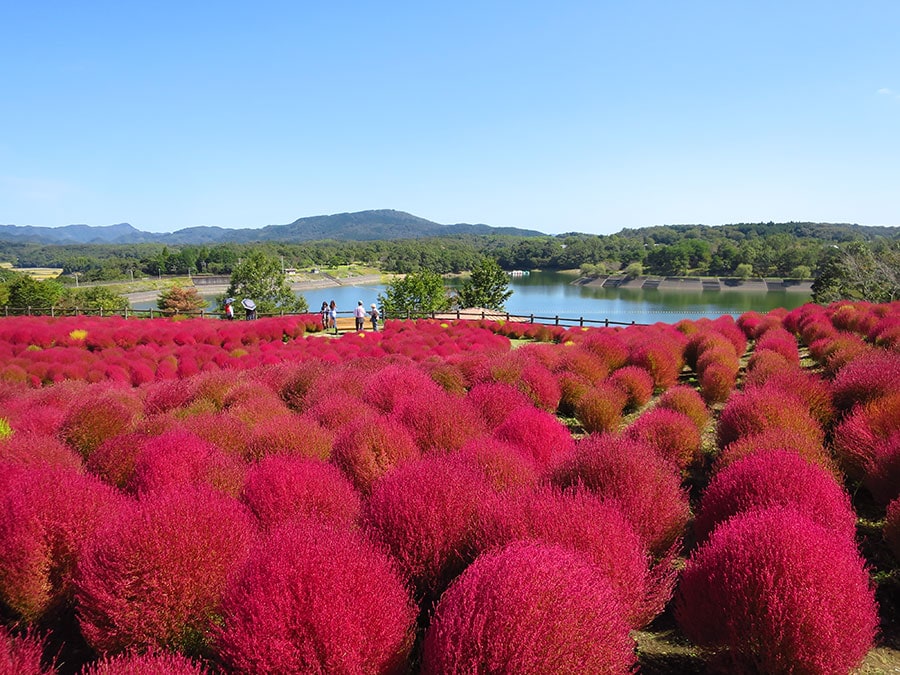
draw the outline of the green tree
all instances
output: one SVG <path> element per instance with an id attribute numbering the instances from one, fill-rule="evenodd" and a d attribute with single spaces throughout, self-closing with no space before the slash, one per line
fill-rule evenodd
<path id="1" fill-rule="evenodd" d="M 62 308 L 74 308 L 115 312 L 124 310 L 129 304 L 127 298 L 107 287 L 100 286 L 78 288 L 66 287 L 57 305 Z"/>
<path id="2" fill-rule="evenodd" d="M 428 270 L 408 274 L 405 278 L 396 280 L 388 285 L 384 294 L 379 294 L 379 302 L 382 306 L 386 316 L 398 317 L 413 316 L 423 316 L 438 311 L 446 310 L 450 303 L 441 277 L 435 272 Z"/>
<path id="3" fill-rule="evenodd" d="M 841 248 L 834 247 L 820 267 L 818 275 L 812 286 L 812 298 L 815 303 L 826 304 L 842 299 L 861 300 L 877 303 L 892 302 L 900 298 L 900 243 L 893 242 L 876 249 L 862 242 L 853 242 Z"/>
<path id="4" fill-rule="evenodd" d="M 187 287 L 176 284 L 161 292 L 157 300 L 157 308 L 171 314 L 192 312 L 202 309 L 207 306 L 207 301 L 200 295 L 196 287 L 191 286 Z"/>
<path id="5" fill-rule="evenodd" d="M 291 312 L 308 312 L 308 304 L 303 296 L 295 296 L 287 281 L 278 259 L 268 256 L 260 250 L 253 250 L 234 267 L 226 296 L 235 297 L 239 303 L 246 298 L 254 301 L 260 314 L 275 313 L 280 311 Z"/>
<path id="6" fill-rule="evenodd" d="M 736 266 L 734 272 L 735 276 L 742 279 L 748 279 L 752 276 L 753 272 L 753 266 L 748 263 L 741 263 Z"/>
<path id="7" fill-rule="evenodd" d="M 812 274 L 810 267 L 806 265 L 798 265 L 790 270 L 790 278 L 797 279 L 809 279 Z"/>
<path id="8" fill-rule="evenodd" d="M 38 281 L 24 274 L 20 274 L 8 284 L 9 298 L 9 306 L 14 308 L 23 309 L 30 307 L 35 308 L 47 309 L 56 305 L 63 294 L 63 286 L 55 280 Z"/>
<path id="9" fill-rule="evenodd" d="M 638 262 L 633 262 L 628 265 L 624 271 L 624 275 L 631 279 L 633 279 L 643 275 L 644 271 L 642 263 Z"/>
<path id="10" fill-rule="evenodd" d="M 509 277 L 493 258 L 484 258 L 472 269 L 470 277 L 464 281 L 458 292 L 459 303 L 461 308 L 479 307 L 497 311 L 503 311 L 505 302 L 509 299 L 513 291 L 509 289 Z"/>

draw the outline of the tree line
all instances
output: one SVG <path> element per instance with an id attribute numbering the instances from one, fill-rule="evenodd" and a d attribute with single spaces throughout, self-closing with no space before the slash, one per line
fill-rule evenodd
<path id="1" fill-rule="evenodd" d="M 900 228 L 879 228 L 834 224 L 800 223 L 760 223 L 718 226 L 682 225 L 632 229 L 609 235 L 568 234 L 539 237 L 466 235 L 409 240 L 353 241 L 329 241 L 294 243 L 220 244 L 171 246 L 155 244 L 111 245 L 45 245 L 0 241 L 0 258 L 22 267 L 62 267 L 62 283 L 71 283 L 77 275 L 83 282 L 112 281 L 167 275 L 230 274 L 255 253 L 280 262 L 279 268 L 311 269 L 357 264 L 373 267 L 387 273 L 409 274 L 427 271 L 441 275 L 475 270 L 482 260 L 493 259 L 502 270 L 527 269 L 580 269 L 583 275 L 625 274 L 629 275 L 774 277 L 820 279 L 821 298 L 841 293 L 841 255 L 863 250 L 873 259 L 855 266 L 857 273 L 881 274 L 878 270 L 891 267 L 900 245 Z M 878 286 L 869 284 L 864 292 L 870 292 Z"/>

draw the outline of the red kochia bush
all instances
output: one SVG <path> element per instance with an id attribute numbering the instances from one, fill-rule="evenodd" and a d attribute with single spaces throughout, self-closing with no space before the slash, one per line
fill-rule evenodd
<path id="1" fill-rule="evenodd" d="M 259 544 L 244 567 L 230 582 L 224 601 L 224 624 L 218 639 L 219 655 L 234 673 L 380 673 L 386 675 L 406 672 L 408 655 L 412 646 L 416 611 L 391 559 L 359 533 L 332 529 L 304 520 L 285 523 Z"/>
<path id="2" fill-rule="evenodd" d="M 703 369 L 699 377 L 699 382 L 703 398 L 708 403 L 720 403 L 726 401 L 734 389 L 739 368 L 736 364 L 712 363 Z"/>
<path id="3" fill-rule="evenodd" d="M 132 492 L 140 493 L 182 485 L 206 485 L 229 496 L 237 496 L 244 481 L 245 466 L 235 458 L 226 454 L 216 446 L 189 432 L 175 429 L 144 440 L 135 458 L 134 471 L 127 485 Z"/>
<path id="4" fill-rule="evenodd" d="M 79 562 L 76 583 L 79 623 L 87 643 L 101 654 L 158 647 L 196 655 L 206 651 L 211 631 L 221 614 L 220 605 L 227 577 L 244 559 L 255 537 L 255 525 L 252 517 L 239 502 L 204 488 L 193 487 L 160 491 L 149 494 L 112 521 L 88 543 Z"/>
<path id="5" fill-rule="evenodd" d="M 657 401 L 656 407 L 673 410 L 687 416 L 697 427 L 700 432 L 704 431 L 710 419 L 710 413 L 701 395 L 692 387 L 685 385 L 678 385 L 666 391 Z"/>
<path id="6" fill-rule="evenodd" d="M 506 420 L 510 414 L 524 407 L 532 407 L 532 403 L 528 396 L 510 384 L 501 382 L 485 382 L 474 385 L 465 397 L 473 407 L 479 411 L 490 429 L 494 429 Z"/>
<path id="7" fill-rule="evenodd" d="M 545 411 L 529 407 L 520 409 L 495 429 L 494 437 L 521 450 L 534 461 L 538 473 L 550 470 L 569 457 L 574 449 L 574 441 L 568 429 L 556 417 Z"/>
<path id="8" fill-rule="evenodd" d="M 647 547 L 654 555 L 661 556 L 681 538 L 690 516 L 688 497 L 681 487 L 680 477 L 672 464 L 657 455 L 652 449 L 638 441 L 604 434 L 587 436 L 577 444 L 574 458 L 555 473 L 553 482 L 564 487 L 581 484 L 608 499 L 617 501 L 625 515 L 642 537 Z"/>
<path id="9" fill-rule="evenodd" d="M 869 465 L 863 483 L 879 503 L 888 503 L 900 494 L 900 430 L 893 432 L 889 437 L 878 440 L 874 447 L 873 459 Z"/>
<path id="10" fill-rule="evenodd" d="M 637 366 L 626 366 L 613 372 L 606 381 L 620 388 L 627 396 L 626 409 L 636 410 L 647 404 L 652 398 L 654 387 L 654 380 L 652 374 L 644 368 Z"/>
<path id="11" fill-rule="evenodd" d="M 818 465 L 834 476 L 839 477 L 839 472 L 829 453 L 820 441 L 812 439 L 805 433 L 779 428 L 771 428 L 758 433 L 743 436 L 722 449 L 716 460 L 714 471 L 718 471 L 743 457 L 759 451 L 782 450 L 794 452 L 808 461 Z"/>
<path id="12" fill-rule="evenodd" d="M 267 456 L 284 455 L 328 459 L 332 453 L 333 438 L 331 433 L 323 428 L 312 419 L 294 414 L 286 413 L 263 420 L 253 427 L 246 451 L 246 459 L 257 460 Z"/>
<path id="13" fill-rule="evenodd" d="M 391 425 L 389 418 L 373 415 L 364 415 L 344 425 L 335 438 L 331 460 L 351 479 L 357 489 L 367 495 L 376 480 L 396 466 L 419 458 L 421 453 L 413 438 L 405 428 L 399 425 Z"/>
<path id="14" fill-rule="evenodd" d="M 210 672 L 205 666 L 185 656 L 175 653 L 156 651 L 152 651 L 148 653 L 130 653 L 104 657 L 80 670 L 80 675 L 205 675 Z"/>
<path id="15" fill-rule="evenodd" d="M 477 513 L 493 492 L 481 471 L 454 457 L 433 456 L 399 466 L 376 482 L 364 510 L 364 520 L 375 536 L 383 542 L 400 564 L 400 569 L 421 595 L 436 597 L 469 561 Z"/>
<path id="16" fill-rule="evenodd" d="M 900 433 L 900 391 L 870 401 L 866 404 L 855 407 L 836 427 L 833 434 L 833 445 L 835 453 L 842 467 L 851 478 L 858 479 L 864 476 L 869 470 L 871 463 L 875 460 L 880 444 L 895 433 Z"/>
<path id="17" fill-rule="evenodd" d="M 675 617 L 687 636 L 698 645 L 724 651 L 722 668 L 730 672 L 788 673 L 847 673 L 857 665 L 871 648 L 878 622 L 877 610 L 867 571 L 852 538 L 819 525 L 793 509 L 779 507 L 746 513 L 723 523 L 689 559 L 681 577 Z"/>
<path id="18" fill-rule="evenodd" d="M 12 635 L 4 625 L 0 624 L 0 672 L 4 675 L 43 675 L 55 672 L 52 668 L 44 669 L 41 664 L 43 648 L 43 640 L 31 633 L 20 635 Z"/>
<path id="19" fill-rule="evenodd" d="M 0 465 L 0 600 L 27 622 L 35 622 L 59 610 L 71 599 L 73 576 L 82 545 L 92 538 L 105 521 L 114 518 L 124 501 L 119 494 L 93 476 L 80 473 L 69 467 Z"/>
<path id="20" fill-rule="evenodd" d="M 403 398 L 412 393 L 437 393 L 441 388 L 424 370 L 413 364 L 397 364 L 388 366 L 368 376 L 361 398 L 382 412 L 387 413 L 393 412 L 397 405 Z"/>
<path id="21" fill-rule="evenodd" d="M 719 446 L 723 447 L 743 436 L 764 431 L 771 428 L 782 428 L 808 435 L 813 440 L 822 442 L 824 435 L 822 428 L 813 417 L 801 399 L 778 388 L 763 387 L 751 388 L 731 396 L 721 414 L 717 428 Z"/>
<path id="22" fill-rule="evenodd" d="M 492 488 L 499 492 L 509 489 L 536 485 L 539 477 L 535 463 L 531 455 L 508 443 L 488 437 L 470 440 L 455 455 L 482 472 L 488 480 Z"/>
<path id="23" fill-rule="evenodd" d="M 565 675 L 631 673 L 635 662 L 634 647 L 617 597 L 608 580 L 578 554 L 559 547 L 531 542 L 520 542 L 479 558 L 441 598 L 426 634 L 423 648 L 422 671 L 423 675 L 461 675 L 465 673 L 550 673 Z"/>
<path id="24" fill-rule="evenodd" d="M 895 392 L 900 378 L 900 353 L 877 349 L 863 355 L 844 366 L 837 374 L 832 385 L 835 405 L 841 410 L 848 410 L 855 405 L 863 404 L 881 396 Z"/>
<path id="25" fill-rule="evenodd" d="M 886 520 L 883 532 L 884 539 L 898 560 L 900 560 L 900 497 L 893 500 L 888 506 L 886 510 Z"/>
<path id="26" fill-rule="evenodd" d="M 99 389 L 97 394 L 85 395 L 74 404 L 67 413 L 62 425 L 61 433 L 63 438 L 86 459 L 106 439 L 126 432 L 135 418 L 139 404 L 129 405 L 130 401 L 123 400 L 124 396 L 118 396 L 110 393 L 104 394 Z"/>
<path id="27" fill-rule="evenodd" d="M 736 461 L 715 474 L 703 495 L 700 511 L 694 523 L 694 529 L 698 540 L 702 541 L 720 524 L 736 514 L 754 509 L 781 505 L 795 508 L 816 522 L 846 536 L 851 541 L 855 535 L 856 515 L 852 508 L 848 495 L 829 473 L 819 466 L 810 463 L 796 453 L 782 450 L 757 451 Z"/>
<path id="28" fill-rule="evenodd" d="M 410 433 L 423 452 L 432 451 L 445 452 L 457 450 L 469 440 L 482 435 L 486 432 L 486 427 L 477 410 L 464 398 L 447 393 L 435 384 L 435 391 L 414 391 L 408 393 L 398 401 L 392 416 L 393 421 L 405 427 Z"/>
<path id="29" fill-rule="evenodd" d="M 310 518 L 324 524 L 347 528 L 355 527 L 360 514 L 361 505 L 359 496 L 337 467 L 318 460 L 299 457 L 272 456 L 264 459 L 250 469 L 241 496 L 242 500 L 258 518 L 263 528 L 268 529 L 285 520 L 301 517 Z"/>
<path id="30" fill-rule="evenodd" d="M 0 462 L 25 465 L 44 464 L 71 468 L 79 471 L 83 469 L 82 459 L 70 448 L 52 435 L 35 431 L 21 432 L 17 431 L 0 441 Z"/>
<path id="31" fill-rule="evenodd" d="M 672 463 L 680 469 L 684 469 L 690 465 L 699 454 L 701 442 L 700 432 L 692 421 L 682 413 L 664 408 L 655 408 L 642 414 L 625 430 L 624 435 L 644 443 L 654 449 L 659 455 Z"/>
<path id="32" fill-rule="evenodd" d="M 622 421 L 622 417 L 628 398 L 626 393 L 620 388 L 607 382 L 602 382 L 585 392 L 575 401 L 574 412 L 576 418 L 588 433 L 598 433 L 614 431 Z"/>
<path id="33" fill-rule="evenodd" d="M 584 490 L 561 491 L 555 488 L 544 487 L 536 489 L 521 489 L 508 492 L 493 501 L 481 516 L 477 544 L 479 552 L 501 547 L 515 541 L 532 540 L 561 546 L 580 553 L 610 581 L 617 593 L 630 626 L 636 628 L 645 625 L 662 610 L 671 595 L 674 573 L 657 580 L 651 574 L 649 556 L 643 542 L 616 503 Z"/>

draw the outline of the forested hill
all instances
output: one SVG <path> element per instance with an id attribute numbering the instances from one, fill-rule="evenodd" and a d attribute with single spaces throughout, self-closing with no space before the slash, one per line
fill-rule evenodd
<path id="1" fill-rule="evenodd" d="M 127 223 L 100 227 L 84 225 L 72 225 L 58 228 L 6 225 L 0 225 L 0 241 L 23 243 L 68 245 L 77 244 L 127 244 L 154 243 L 176 245 L 269 242 L 295 243 L 322 240 L 353 241 L 366 241 L 426 238 L 461 235 L 510 235 L 526 237 L 546 236 L 537 231 L 515 228 L 492 227 L 482 224 L 463 224 L 443 225 L 401 211 L 391 210 L 370 210 L 359 212 L 301 218 L 287 225 L 271 225 L 261 228 L 230 229 L 207 226 L 184 228 L 171 233 L 150 233 L 139 230 Z"/>

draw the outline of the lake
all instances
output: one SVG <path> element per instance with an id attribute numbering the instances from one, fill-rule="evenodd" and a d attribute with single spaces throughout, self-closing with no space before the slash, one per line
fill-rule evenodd
<path id="1" fill-rule="evenodd" d="M 710 291 L 671 289 L 618 289 L 571 285 L 573 275 L 554 272 L 533 272 L 528 276 L 510 278 L 510 287 L 514 292 L 505 306 L 510 314 L 577 319 L 581 317 L 595 321 L 608 320 L 618 322 L 654 323 L 659 322 L 674 323 L 683 318 L 716 317 L 727 313 L 735 317 L 752 310 L 762 313 L 778 307 L 793 309 L 811 301 L 810 293 L 798 291 Z M 334 300 L 340 313 L 350 313 L 361 299 L 367 309 L 386 288 L 382 283 L 314 289 L 298 292 L 306 298 L 311 311 L 318 311 L 322 303 Z M 155 308 L 155 302 L 133 304 L 134 309 Z M 444 282 L 451 288 L 460 285 L 461 279 L 451 279 Z M 214 298 L 210 297 L 210 310 L 215 311 Z"/>

